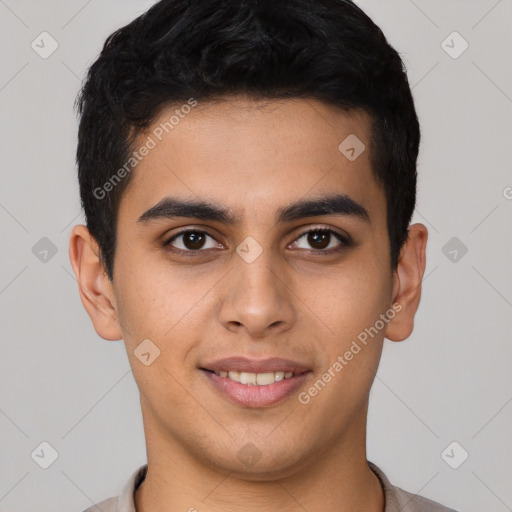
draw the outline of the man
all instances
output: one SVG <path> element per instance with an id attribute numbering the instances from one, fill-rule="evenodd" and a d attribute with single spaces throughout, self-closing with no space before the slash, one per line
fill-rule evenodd
<path id="1" fill-rule="evenodd" d="M 397 342 L 409 337 L 420 299 L 427 238 L 426 226 L 410 223 L 415 203 L 419 126 L 402 61 L 373 22 L 352 2 L 336 0 L 230 1 L 162 0 L 140 17 L 110 36 L 89 73 L 78 103 L 81 116 L 77 157 L 81 197 L 88 226 L 74 226 L 70 241 L 70 256 L 82 301 L 99 336 L 107 340 L 124 340 L 139 392 L 149 462 L 133 473 L 120 495 L 96 505 L 103 511 L 134 512 L 187 511 L 443 511 L 446 507 L 396 488 L 366 456 L 366 426 L 369 392 L 378 367 L 384 337 Z"/>

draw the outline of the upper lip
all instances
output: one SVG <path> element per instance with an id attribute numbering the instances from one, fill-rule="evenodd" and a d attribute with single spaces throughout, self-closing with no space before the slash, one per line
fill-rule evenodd
<path id="1" fill-rule="evenodd" d="M 215 372 L 224 371 L 232 371 L 256 373 L 276 372 L 278 371 L 298 373 L 303 373 L 310 370 L 310 368 L 302 364 L 292 360 L 282 358 L 274 357 L 262 359 L 253 359 L 242 356 L 235 356 L 221 359 L 205 364 L 202 369 L 210 370 Z"/>

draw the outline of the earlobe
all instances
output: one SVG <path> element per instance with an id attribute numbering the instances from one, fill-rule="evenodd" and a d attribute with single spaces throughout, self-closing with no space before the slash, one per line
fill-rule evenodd
<path id="1" fill-rule="evenodd" d="M 80 297 L 83 305 L 91 319 L 98 335 L 107 340 L 119 340 L 123 338 L 122 331 L 118 321 L 115 298 L 112 285 L 100 261 L 98 244 L 84 225 L 78 225 L 73 228 L 70 236 L 69 257 L 77 280 Z"/>
<path id="2" fill-rule="evenodd" d="M 426 247 L 428 236 L 427 228 L 422 224 L 410 225 L 408 239 L 402 248 L 399 261 L 394 278 L 393 297 L 393 304 L 399 305 L 400 309 L 395 316 L 388 324 L 384 336 L 392 341 L 402 341 L 408 338 L 412 332 L 414 325 L 414 318 L 420 302 L 422 282 L 426 264 Z"/>

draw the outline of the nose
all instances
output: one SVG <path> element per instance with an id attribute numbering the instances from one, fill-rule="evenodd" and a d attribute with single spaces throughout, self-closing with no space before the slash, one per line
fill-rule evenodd
<path id="1" fill-rule="evenodd" d="M 283 267 L 282 262 L 273 261 L 271 250 L 267 249 L 255 260 L 249 263 L 235 253 L 233 259 L 233 268 L 228 274 L 223 284 L 222 304 L 220 310 L 220 320 L 224 327 L 232 332 L 243 332 L 251 338 L 262 338 L 284 332 L 290 329 L 294 321 L 296 315 L 292 300 L 293 294 L 290 284 L 286 282 L 286 271 Z"/>

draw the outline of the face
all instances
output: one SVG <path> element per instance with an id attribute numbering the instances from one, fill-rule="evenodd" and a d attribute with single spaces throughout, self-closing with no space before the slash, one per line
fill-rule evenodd
<path id="1" fill-rule="evenodd" d="M 322 454 L 360 450 L 364 445 L 368 395 L 379 361 L 384 336 L 392 333 L 405 305 L 396 303 L 400 288 L 399 276 L 391 271 L 384 191 L 370 169 L 370 118 L 363 112 L 346 113 L 314 100 L 271 101 L 264 104 L 240 96 L 196 106 L 167 132 L 161 128 L 177 108 L 165 109 L 138 143 L 153 146 L 138 163 L 119 205 L 113 287 L 104 289 L 126 349 L 140 393 L 149 456 L 158 453 L 194 459 L 204 465 L 253 478 L 276 477 L 313 463 Z M 113 327 L 94 313 L 96 332 L 108 339 L 115 339 Z M 352 144 L 339 145 L 350 135 Z"/>

